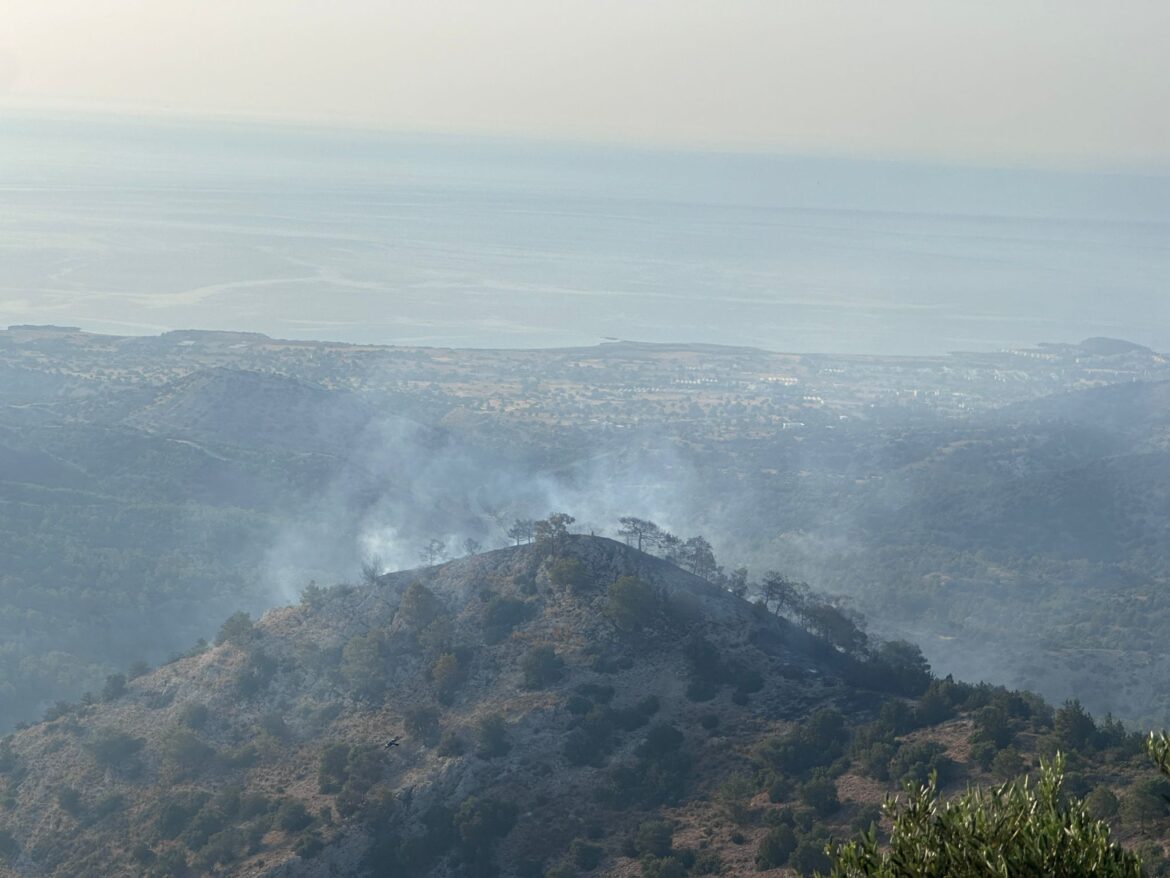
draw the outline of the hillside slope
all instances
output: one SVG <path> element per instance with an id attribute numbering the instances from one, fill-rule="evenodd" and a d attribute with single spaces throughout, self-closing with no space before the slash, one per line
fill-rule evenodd
<path id="1" fill-rule="evenodd" d="M 389 574 L 360 587 L 309 590 L 300 606 L 272 611 L 256 624 L 239 615 L 225 622 L 218 643 L 128 682 L 113 678 L 100 697 L 5 739 L 0 756 L 5 791 L 0 819 L 0 876 L 275 876 L 681 874 L 753 874 L 762 839 L 787 832 L 792 848 L 768 865 L 814 868 L 830 830 L 841 835 L 876 818 L 875 805 L 905 772 L 972 763 L 972 720 L 960 711 L 1001 697 L 989 691 L 935 684 L 922 702 L 894 696 L 922 692 L 928 682 L 912 650 L 877 647 L 866 662 L 846 655 L 799 628 L 657 558 L 603 538 L 569 536 L 541 544 L 500 550 L 421 570 Z M 1035 701 L 1016 698 L 1007 741 L 1032 739 L 1024 720 L 1052 723 Z"/>

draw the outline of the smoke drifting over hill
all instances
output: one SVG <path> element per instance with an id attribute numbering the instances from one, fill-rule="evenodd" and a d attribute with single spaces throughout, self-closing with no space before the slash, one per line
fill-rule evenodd
<path id="1" fill-rule="evenodd" d="M 638 515 L 684 537 L 718 528 L 717 537 L 735 530 L 722 503 L 695 505 L 695 498 L 704 494 L 696 462 L 678 449 L 677 441 L 660 433 L 636 432 L 591 456 L 550 466 L 542 449 L 516 449 L 502 455 L 476 441 L 475 431 L 457 434 L 401 419 L 373 419 L 353 440 L 351 451 L 327 488 L 309 504 L 305 519 L 283 529 L 269 553 L 269 573 L 275 588 L 275 602 L 293 601 L 306 582 L 305 571 L 319 571 L 322 577 L 355 577 L 362 562 L 376 560 L 386 570 L 409 569 L 424 562 L 465 555 L 468 540 L 485 549 L 509 544 L 506 532 L 516 519 L 542 518 L 555 510 L 575 516 L 574 531 L 612 536 L 622 515 Z M 423 551 L 436 539 L 442 547 L 441 553 Z"/>

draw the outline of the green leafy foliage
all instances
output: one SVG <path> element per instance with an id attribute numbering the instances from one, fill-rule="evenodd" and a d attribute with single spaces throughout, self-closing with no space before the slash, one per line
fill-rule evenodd
<path id="1" fill-rule="evenodd" d="M 494 869 L 488 870 L 496 844 L 510 832 L 515 824 L 519 811 L 515 804 L 487 797 L 471 797 L 462 803 L 454 817 L 454 825 L 460 840 L 461 856 L 469 872 L 474 875 L 490 874 Z"/>
<path id="2" fill-rule="evenodd" d="M 112 728 L 98 730 L 89 744 L 88 748 L 100 766 L 105 767 L 123 766 L 140 752 L 145 745 L 145 740 L 128 734 L 120 730 Z"/>
<path id="3" fill-rule="evenodd" d="M 457 652 L 443 652 L 435 660 L 430 670 L 430 676 L 436 687 L 436 693 L 440 701 L 445 704 L 451 704 L 457 692 L 466 680 L 467 670 L 467 663 Z"/>
<path id="4" fill-rule="evenodd" d="M 250 643 L 256 636 L 256 629 L 248 613 L 241 611 L 233 614 L 220 627 L 215 640 L 216 645 L 229 644 L 240 646 L 244 646 Z"/>
<path id="5" fill-rule="evenodd" d="M 844 718 L 838 711 L 828 708 L 822 708 L 813 713 L 806 721 L 787 734 L 767 739 L 756 748 L 755 757 L 766 767 L 779 774 L 786 775 L 802 775 L 815 768 L 829 764 L 843 753 L 848 737 Z"/>
<path id="6" fill-rule="evenodd" d="M 435 621 L 446 612 L 446 608 L 436 595 L 425 586 L 418 582 L 414 582 L 405 590 L 398 609 L 398 617 L 408 629 L 417 631 L 426 627 Z"/>
<path id="7" fill-rule="evenodd" d="M 373 629 L 368 632 L 354 636 L 343 647 L 341 671 L 347 683 L 358 697 L 371 701 L 379 701 L 384 695 L 387 683 L 389 644 L 387 636 L 382 629 Z"/>
<path id="8" fill-rule="evenodd" d="M 488 602 L 484 612 L 484 641 L 490 645 L 501 641 L 510 634 L 512 630 L 533 616 L 533 607 L 527 602 L 509 597 L 494 596 Z"/>
<path id="9" fill-rule="evenodd" d="M 809 807 L 820 817 L 825 818 L 837 812 L 840 807 L 836 786 L 832 780 L 826 777 L 816 777 L 801 785 L 799 789 L 799 795 L 802 802 Z"/>
<path id="10" fill-rule="evenodd" d="M 215 754 L 215 749 L 202 740 L 189 728 L 182 726 L 174 726 L 165 733 L 160 743 L 160 761 L 164 772 L 171 780 L 182 780 L 191 778 L 210 767 Z"/>
<path id="11" fill-rule="evenodd" d="M 1063 760 L 1059 758 L 1053 763 L 1044 765 L 1034 786 L 1022 779 L 994 789 L 973 788 L 952 801 L 941 800 L 933 781 L 886 808 L 892 824 L 888 849 L 883 849 L 872 832 L 835 850 L 831 873 L 834 878 L 910 878 L 991 878 L 1006 875 L 1058 875 L 1067 878 L 1138 878 L 1143 874 L 1138 858 L 1111 841 L 1109 827 L 1091 816 L 1079 800 L 1066 801 L 1061 794 Z"/>
<path id="12" fill-rule="evenodd" d="M 568 589 L 574 593 L 580 594 L 588 590 L 593 582 L 587 567 L 579 558 L 563 558 L 555 560 L 549 567 L 549 579 L 556 586 Z"/>
<path id="13" fill-rule="evenodd" d="M 603 860 L 604 852 L 602 848 L 581 838 L 575 838 L 571 844 L 569 850 L 569 858 L 577 868 L 587 871 L 593 871 Z"/>
<path id="14" fill-rule="evenodd" d="M 412 708 L 405 713 L 404 720 L 404 728 L 409 735 L 427 745 L 432 746 L 439 742 L 442 732 L 439 711 L 433 707 L 422 706 Z"/>
<path id="15" fill-rule="evenodd" d="M 528 689 L 542 689 L 559 681 L 564 676 L 564 662 L 551 646 L 544 645 L 535 647 L 526 653 L 521 663 L 524 687 Z"/>
<path id="16" fill-rule="evenodd" d="M 759 844 L 754 862 L 760 870 L 766 870 L 784 867 L 797 846 L 796 834 L 791 826 L 783 825 L 772 828 L 768 831 Z"/>
<path id="17" fill-rule="evenodd" d="M 651 585 L 633 576 L 622 576 L 609 586 L 607 592 L 607 611 L 610 617 L 618 628 L 625 631 L 634 631 L 650 624 L 660 610 L 660 602 L 657 594 Z"/>
<path id="18" fill-rule="evenodd" d="M 479 723 L 477 729 L 478 746 L 476 754 L 484 759 L 492 759 L 504 756 L 511 750 L 512 745 L 509 739 L 507 724 L 503 717 L 498 714 L 492 714 L 482 718 Z"/>

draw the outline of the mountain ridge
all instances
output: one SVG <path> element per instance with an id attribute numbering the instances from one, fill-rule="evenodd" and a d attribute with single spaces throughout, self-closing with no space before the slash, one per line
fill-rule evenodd
<path id="1" fill-rule="evenodd" d="M 507 548 L 419 570 L 385 574 L 365 585 L 309 591 L 302 605 L 271 610 L 254 624 L 230 619 L 216 644 L 121 685 L 102 703 L 76 706 L 7 740 L 4 752 L 11 807 L 0 816 L 0 825 L 21 847 L 12 875 L 83 875 L 85 862 L 106 875 L 135 874 L 127 850 L 181 794 L 217 796 L 232 786 L 303 806 L 316 815 L 332 801 L 320 792 L 313 769 L 323 741 L 386 755 L 376 785 L 395 802 L 412 801 L 401 820 L 408 828 L 421 808 L 464 801 L 474 792 L 529 803 L 545 796 L 545 809 L 588 812 L 603 770 L 586 762 L 565 768 L 565 709 L 560 700 L 583 686 L 606 690 L 629 724 L 646 725 L 635 713 L 634 698 L 654 694 L 656 723 L 691 727 L 716 704 L 689 699 L 680 632 L 700 628 L 722 662 L 771 670 L 752 699 L 769 718 L 739 723 L 738 735 L 780 729 L 838 689 L 835 653 L 817 638 L 666 562 L 606 538 L 571 535 L 560 538 L 553 554 L 538 544 Z M 270 829 L 259 852 L 224 870 L 214 861 L 203 864 L 207 874 L 263 876 L 324 875 L 332 867 L 353 871 L 372 842 L 344 818 L 322 832 L 328 843 L 317 857 L 302 859 Z M 443 757 L 407 729 L 411 714 L 443 705 L 443 724 L 470 739 L 487 716 L 501 715 L 515 755 Z M 608 585 L 634 575 L 666 596 L 655 622 L 623 633 L 605 610 Z M 520 819 L 505 843 L 508 856 L 518 862 L 553 839 L 567 848 L 573 838 L 550 837 L 547 825 Z M 122 796 L 123 822 L 86 824 L 62 810 L 61 790 L 89 814 L 109 807 L 108 796 Z M 551 645 L 556 661 L 547 686 L 526 683 L 528 657 Z M 470 649 L 451 696 L 435 683 L 434 664 Z M 638 736 L 616 733 L 609 757 L 637 762 Z M 567 585 L 552 568 L 576 561 L 589 568 L 588 584 Z M 59 833 L 73 822 L 82 841 L 64 845 Z M 155 837 L 155 858 L 175 849 L 175 843 Z M 738 711 L 724 693 L 716 697 L 723 713 Z M 125 836 L 121 851 L 98 839 Z M 485 617 L 507 630 L 485 634 Z M 43 859 L 48 850 L 61 850 L 59 865 Z M 718 744 L 695 740 L 696 755 Z M 380 651 L 373 663 L 365 662 L 375 641 Z M 390 738 L 407 739 L 389 750 L 382 746 Z M 384 679 L 366 679 L 373 666 Z M 205 717 L 190 728 L 191 713 Z"/>

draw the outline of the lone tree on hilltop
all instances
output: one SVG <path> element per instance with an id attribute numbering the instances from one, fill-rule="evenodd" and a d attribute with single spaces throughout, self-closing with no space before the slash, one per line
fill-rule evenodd
<path id="1" fill-rule="evenodd" d="M 577 519 L 566 513 L 553 513 L 548 518 L 536 521 L 533 525 L 534 540 L 538 543 L 549 543 L 556 547 L 562 544 L 569 534 L 568 527 Z"/>
<path id="2" fill-rule="evenodd" d="M 657 546 L 664 534 L 661 528 L 654 522 L 631 516 L 619 517 L 620 528 L 618 534 L 626 540 L 627 545 L 635 545 L 639 551 L 648 550 Z"/>
<path id="3" fill-rule="evenodd" d="M 420 558 L 426 566 L 432 566 L 447 558 L 447 549 L 444 541 L 433 537 L 420 551 Z"/>
<path id="4" fill-rule="evenodd" d="M 513 540 L 517 546 L 522 542 L 529 543 L 533 540 L 534 522 L 532 519 L 525 519 L 517 518 L 511 527 L 507 530 L 506 534 L 508 538 Z"/>
<path id="5" fill-rule="evenodd" d="M 379 578 L 385 571 L 384 565 L 382 559 L 376 554 L 370 556 L 361 562 L 361 577 L 363 582 L 367 585 L 372 585 L 376 584 Z"/>

